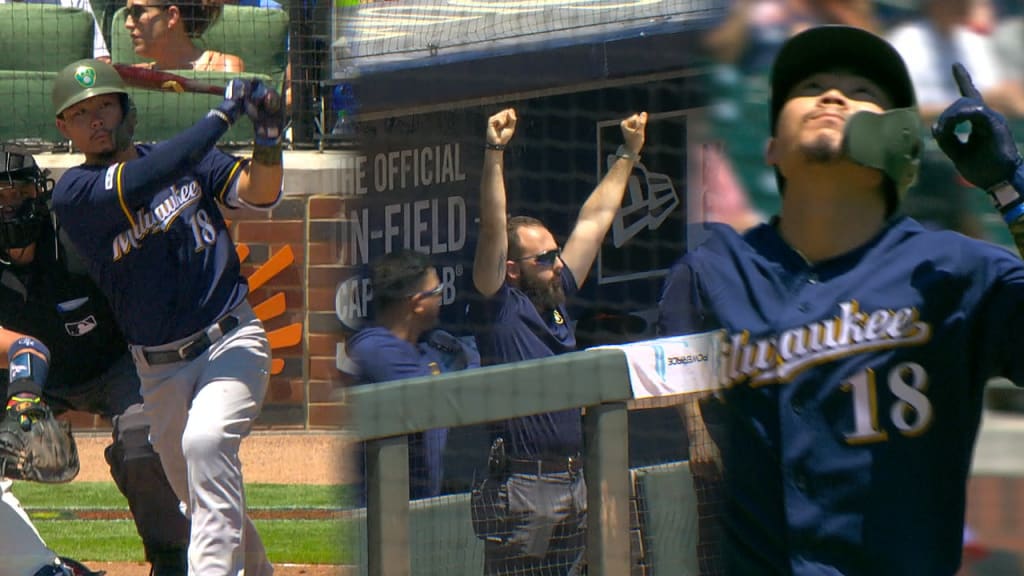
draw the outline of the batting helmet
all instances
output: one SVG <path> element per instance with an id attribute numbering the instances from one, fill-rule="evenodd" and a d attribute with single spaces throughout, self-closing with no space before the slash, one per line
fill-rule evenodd
<path id="1" fill-rule="evenodd" d="M 49 212 L 46 203 L 53 181 L 47 178 L 48 172 L 40 169 L 31 154 L 19 147 L 11 145 L 0 145 L 0 186 L 13 186 L 16 192 L 19 184 L 29 183 L 35 187 L 35 194 L 0 200 L 0 250 L 6 251 L 26 247 L 39 239 L 43 226 L 50 224 Z"/>
<path id="2" fill-rule="evenodd" d="M 905 63 L 897 51 L 886 41 L 873 33 L 854 27 L 830 25 L 808 29 L 787 41 L 777 55 L 771 74 L 771 130 L 774 135 L 781 109 L 798 83 L 815 74 L 832 70 L 848 71 L 871 80 L 886 92 L 894 106 L 881 115 L 864 112 L 851 116 L 844 131 L 843 146 L 847 156 L 854 162 L 880 170 L 890 179 L 895 190 L 897 203 L 916 178 L 922 147 L 922 126 L 913 85 Z M 779 176 L 781 192 L 783 179 Z"/>
<path id="3" fill-rule="evenodd" d="M 117 71 L 109 64 L 95 59 L 84 59 L 69 64 L 58 73 L 54 80 L 51 96 L 56 115 L 60 116 L 65 109 L 86 99 L 104 94 L 121 94 L 127 97 L 128 92 L 123 81 Z"/>

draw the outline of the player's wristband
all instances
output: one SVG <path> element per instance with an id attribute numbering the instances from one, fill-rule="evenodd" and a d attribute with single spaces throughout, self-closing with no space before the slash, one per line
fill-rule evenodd
<path id="1" fill-rule="evenodd" d="M 1004 221 L 1008 224 L 1012 224 L 1021 219 L 1024 218 L 1024 200 L 1011 207 L 1004 212 L 1002 214 Z"/>
<path id="2" fill-rule="evenodd" d="M 1006 224 L 1012 223 L 1024 216 L 1024 167 L 1018 167 L 1009 180 L 998 183 L 987 190 L 993 201 L 994 206 L 999 210 Z"/>
<path id="3" fill-rule="evenodd" d="M 28 336 L 19 338 L 8 347 L 8 377 L 11 382 L 22 380 L 30 380 L 41 387 L 45 384 L 48 373 L 48 365 L 50 354 L 48 348 L 40 341 Z"/>
<path id="4" fill-rule="evenodd" d="M 267 166 L 280 166 L 282 163 L 282 147 L 280 143 L 272 146 L 260 145 L 258 144 L 253 147 L 252 158 L 255 163 Z"/>
<path id="5" fill-rule="evenodd" d="M 620 145 L 617 150 L 615 154 L 616 158 L 620 158 L 628 160 L 635 162 L 639 162 L 640 156 L 639 154 L 635 154 L 631 152 L 627 149 L 625 145 Z"/>
<path id="6" fill-rule="evenodd" d="M 503 144 L 494 144 L 486 141 L 485 145 L 485 149 L 488 150 L 503 151 L 507 149 L 507 145 Z"/>

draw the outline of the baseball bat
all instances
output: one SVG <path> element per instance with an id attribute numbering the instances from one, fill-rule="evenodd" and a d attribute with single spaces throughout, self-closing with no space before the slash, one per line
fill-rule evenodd
<path id="1" fill-rule="evenodd" d="M 127 85 L 138 88 L 159 91 L 170 91 L 180 93 L 185 92 L 218 95 L 224 95 L 225 87 L 212 85 L 207 83 L 167 72 L 122 64 L 114 64 L 113 66 Z"/>

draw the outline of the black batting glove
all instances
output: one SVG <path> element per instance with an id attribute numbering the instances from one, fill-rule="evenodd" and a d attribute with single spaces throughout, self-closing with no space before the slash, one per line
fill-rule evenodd
<path id="1" fill-rule="evenodd" d="M 254 138 L 255 145 L 270 147 L 275 146 L 279 143 L 283 131 L 284 119 L 284 113 L 280 95 L 273 89 L 257 79 L 253 79 L 250 84 L 250 90 L 247 94 L 244 101 L 246 114 L 252 121 L 255 133 Z"/>
<path id="2" fill-rule="evenodd" d="M 950 158 L 961 175 L 975 186 L 990 191 L 1003 184 L 1013 184 L 1017 172 L 1022 163 L 1022 158 L 1017 148 L 1014 137 L 1006 120 L 1002 115 L 988 107 L 962 64 L 956 62 L 951 69 L 962 96 L 942 113 L 932 128 L 932 133 L 942 151 Z M 970 124 L 970 134 L 966 141 L 962 141 L 955 132 L 957 126 L 965 122 Z M 1015 187 L 1019 193 L 1024 193 L 1024 188 Z"/>
<path id="3" fill-rule="evenodd" d="M 223 118 L 230 126 L 237 120 L 244 111 L 246 97 L 251 91 L 251 81 L 240 79 L 233 79 L 226 85 L 223 101 L 211 111 L 211 114 L 215 114 Z"/>

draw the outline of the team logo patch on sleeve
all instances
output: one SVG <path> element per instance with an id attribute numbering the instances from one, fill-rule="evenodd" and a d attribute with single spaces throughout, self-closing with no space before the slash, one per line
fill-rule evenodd
<path id="1" fill-rule="evenodd" d="M 106 190 L 112 190 L 114 187 L 116 170 L 118 165 L 115 164 L 107 168 L 104 181 L 104 186 Z"/>

